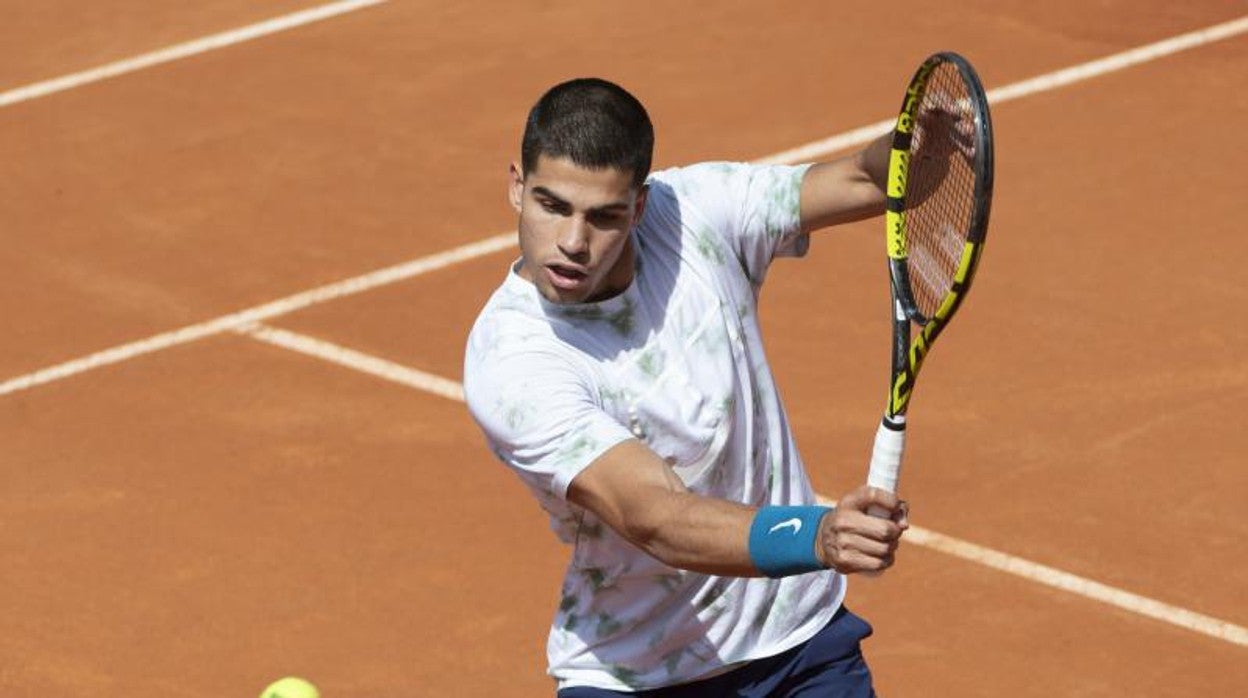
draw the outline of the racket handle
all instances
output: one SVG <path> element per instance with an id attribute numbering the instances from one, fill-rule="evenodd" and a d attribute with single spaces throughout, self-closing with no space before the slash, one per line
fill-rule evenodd
<path id="1" fill-rule="evenodd" d="M 896 492 L 905 444 L 905 418 L 903 414 L 892 418 L 885 416 L 876 432 L 868 476 L 868 485 L 891 492 Z M 880 518 L 889 518 L 889 511 L 877 506 L 871 506 L 869 513 Z"/>
<path id="2" fill-rule="evenodd" d="M 868 486 L 892 492 L 896 492 L 905 443 L 905 415 L 900 415 L 891 418 L 885 415 L 877 431 L 874 442 L 868 476 Z M 889 511 L 877 505 L 873 505 L 868 508 L 868 514 L 877 518 L 890 519 L 891 515 Z M 878 571 L 861 572 L 864 577 L 876 578 L 883 574 Z"/>

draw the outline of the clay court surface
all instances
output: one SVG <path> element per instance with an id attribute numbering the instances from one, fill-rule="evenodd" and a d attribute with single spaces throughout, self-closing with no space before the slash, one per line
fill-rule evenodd
<path id="1" fill-rule="evenodd" d="M 646 101 L 658 130 L 658 167 L 709 159 L 755 160 L 889 118 L 915 65 L 931 51 L 951 47 L 970 57 L 993 89 L 1242 17 L 1244 2 L 961 0 L 934 18 L 927 2 L 848 3 L 441 3 L 394 0 L 0 107 L 0 317 L 0 696 L 251 696 L 283 674 L 309 676 L 328 696 L 551 696 L 543 645 L 566 555 L 520 482 L 493 459 L 455 393 L 466 330 L 516 254 L 503 187 L 528 106 L 550 83 L 587 73 L 616 79 Z M 1159 617 L 955 556 L 916 536 L 883 578 L 851 580 L 849 605 L 876 625 L 866 648 L 882 696 L 1236 696 L 1248 682 L 1248 523 L 1248 440 L 1243 217 L 1248 33 L 996 104 L 997 199 L 977 289 L 927 365 L 915 400 L 904 490 L 921 529 L 1163 604 Z M 768 348 L 801 448 L 819 490 L 835 498 L 860 482 L 885 393 L 888 333 L 881 223 L 874 221 L 819 234 L 807 260 L 777 262 L 762 301 Z M 0 93 L 310 8 L 315 1 L 161 3 L 58 1 L 7 4 L 0 26 Z M 389 279 L 370 273 L 488 239 L 496 242 Z M 361 275 L 374 283 L 276 307 L 267 303 Z"/>

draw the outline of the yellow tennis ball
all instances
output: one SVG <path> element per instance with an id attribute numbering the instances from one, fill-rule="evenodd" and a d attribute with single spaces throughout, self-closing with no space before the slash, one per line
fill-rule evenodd
<path id="1" fill-rule="evenodd" d="M 301 678 L 295 677 L 285 677 L 271 684 L 262 692 L 260 698 L 320 698 L 320 692 L 313 684 Z"/>

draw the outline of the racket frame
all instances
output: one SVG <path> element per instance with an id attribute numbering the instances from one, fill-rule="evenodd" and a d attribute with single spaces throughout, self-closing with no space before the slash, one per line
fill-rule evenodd
<path id="1" fill-rule="evenodd" d="M 906 416 L 917 375 L 932 345 L 961 305 L 970 286 L 981 255 L 987 230 L 993 187 L 994 156 L 991 117 L 982 83 L 968 60 L 953 52 L 934 53 L 917 69 L 908 87 L 894 128 L 886 184 L 885 224 L 887 253 L 893 311 L 893 330 L 890 392 L 885 411 L 875 437 L 868 477 L 869 486 L 896 492 L 905 443 Z M 952 286 L 931 317 L 925 317 L 918 308 L 911 288 L 907 266 L 906 196 L 914 130 L 931 75 L 942 64 L 953 64 L 966 84 L 975 112 L 973 127 L 975 148 L 972 164 L 976 175 L 972 217 Z M 872 514 L 888 518 L 888 511 L 873 506 Z M 912 337 L 911 322 L 922 328 Z"/>
<path id="2" fill-rule="evenodd" d="M 933 54 L 918 68 L 909 85 L 893 132 L 886 197 L 886 247 L 894 307 L 893 320 L 892 384 L 885 414 L 886 421 L 904 418 L 917 374 L 931 346 L 960 306 L 970 286 L 981 255 L 987 230 L 993 186 L 994 158 L 991 119 L 982 83 L 969 61 L 958 54 L 946 51 Z M 906 194 L 914 127 L 932 73 L 942 64 L 953 64 L 966 84 L 974 105 L 973 135 L 976 145 L 972 163 L 976 178 L 971 221 L 953 284 L 932 317 L 925 317 L 919 309 L 910 284 L 907 263 Z M 911 339 L 911 321 L 923 329 Z"/>

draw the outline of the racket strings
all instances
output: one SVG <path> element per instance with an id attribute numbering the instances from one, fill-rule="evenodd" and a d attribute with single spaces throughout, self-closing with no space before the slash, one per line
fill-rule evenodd
<path id="1" fill-rule="evenodd" d="M 931 319 L 951 289 L 960 266 L 963 248 L 970 232 L 976 192 L 976 176 L 974 167 L 975 139 L 975 120 L 974 101 L 958 69 L 954 65 L 942 64 L 933 71 L 918 111 L 912 157 L 909 168 L 906 201 L 907 264 L 913 299 L 923 317 Z"/>

